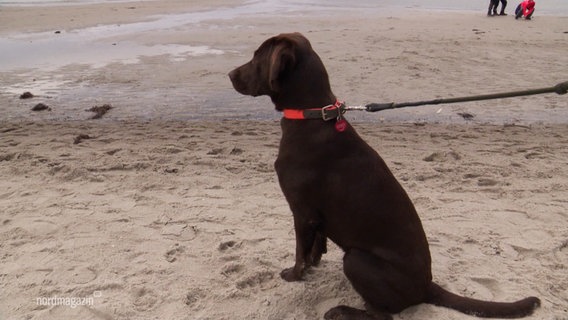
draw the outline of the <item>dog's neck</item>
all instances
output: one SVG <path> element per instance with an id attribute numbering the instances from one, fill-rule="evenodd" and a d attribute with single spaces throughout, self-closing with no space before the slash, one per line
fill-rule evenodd
<path id="1" fill-rule="evenodd" d="M 331 89 L 327 72 L 321 61 L 314 51 L 309 54 L 305 54 L 303 60 L 298 62 L 293 72 L 284 75 L 280 81 L 280 85 L 277 91 L 269 94 L 277 110 L 281 111 L 285 109 L 302 109 L 321 108 L 335 103 L 337 99 Z"/>
<path id="2" fill-rule="evenodd" d="M 292 94 L 285 92 L 280 93 L 277 95 L 270 97 L 275 106 L 276 110 L 281 111 L 288 109 L 296 109 L 301 110 L 305 109 L 322 108 L 326 106 L 335 104 L 337 100 L 334 94 L 330 92 L 324 95 L 320 94 L 314 94 L 309 92 L 303 93 L 298 92 L 301 91 L 308 91 L 298 88 L 298 90 L 294 90 Z"/>

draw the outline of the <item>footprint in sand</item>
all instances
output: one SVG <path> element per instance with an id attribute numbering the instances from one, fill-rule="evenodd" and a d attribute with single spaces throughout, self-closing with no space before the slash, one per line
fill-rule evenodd
<path id="1" fill-rule="evenodd" d="M 190 241 L 196 238 L 197 232 L 194 226 L 191 226 L 185 223 L 167 223 L 162 229 L 161 234 L 166 238 L 174 240 Z"/>
<path id="2" fill-rule="evenodd" d="M 275 273 L 271 271 L 266 270 L 264 271 L 257 271 L 253 274 L 245 277 L 240 280 L 236 282 L 236 287 L 241 290 L 246 290 L 246 289 L 255 291 L 258 290 L 262 291 L 268 289 L 272 288 L 279 285 L 272 281 L 275 277 Z"/>
<path id="3" fill-rule="evenodd" d="M 181 253 L 185 252 L 185 246 L 180 246 L 179 244 L 175 244 L 174 247 L 166 252 L 165 257 L 166 261 L 170 262 L 171 263 L 177 260 L 177 255 L 178 257 Z"/>
<path id="4" fill-rule="evenodd" d="M 459 160 L 462 158 L 461 155 L 456 152 L 452 150 L 451 151 L 445 152 L 435 152 L 424 158 L 423 157 L 423 161 L 428 162 L 446 162 L 452 160 Z"/>
<path id="5" fill-rule="evenodd" d="M 233 275 L 234 274 L 240 274 L 245 270 L 245 266 L 241 264 L 239 264 L 229 263 L 222 268 L 221 273 L 223 275 L 227 277 L 229 277 Z"/>
<path id="6" fill-rule="evenodd" d="M 184 303 L 188 306 L 193 308 L 197 308 L 199 305 L 199 301 L 204 301 L 207 295 L 206 294 L 202 289 L 196 288 L 188 291 L 184 299 Z"/>
<path id="7" fill-rule="evenodd" d="M 134 308 L 138 311 L 147 311 L 153 309 L 157 305 L 158 301 L 158 296 L 153 290 L 142 287 L 143 288 L 136 289 L 133 293 L 133 302 Z"/>
<path id="8" fill-rule="evenodd" d="M 220 272 L 223 275 L 228 278 L 235 278 L 239 279 L 235 283 L 236 288 L 242 291 L 262 291 L 277 286 L 277 282 L 273 281 L 276 277 L 274 271 L 268 270 L 265 268 L 259 268 L 255 266 L 250 266 L 245 263 L 243 264 L 236 262 L 241 259 L 241 255 L 235 255 L 234 253 L 243 246 L 244 242 L 238 242 L 231 240 L 220 243 L 218 250 L 229 255 L 220 258 L 227 263 L 222 268 Z M 251 240 L 250 243 L 255 243 L 262 240 Z"/>
<path id="9" fill-rule="evenodd" d="M 223 252 L 231 249 L 240 247 L 240 243 L 235 242 L 237 241 L 229 240 L 231 241 L 226 241 L 221 243 L 218 248 L 218 250 Z"/>
<path id="10" fill-rule="evenodd" d="M 78 284 L 85 284 L 90 282 L 96 279 L 98 275 L 97 274 L 93 268 L 87 267 L 80 267 L 71 270 L 71 278 L 73 283 Z"/>
<path id="11" fill-rule="evenodd" d="M 240 260 L 241 256 L 234 254 L 234 251 L 240 248 L 243 242 L 238 242 L 231 240 L 228 241 L 225 241 L 219 244 L 218 249 L 221 253 L 222 252 L 226 254 L 220 258 L 226 263 L 222 268 L 220 272 L 223 276 L 229 277 L 235 274 L 241 274 L 244 270 L 244 266 L 240 264 L 234 262 Z"/>
<path id="12" fill-rule="evenodd" d="M 499 283 L 496 279 L 490 278 L 473 277 L 470 279 L 474 282 L 468 289 L 476 293 L 480 297 L 486 297 L 492 299 L 496 293 L 501 292 L 499 285 Z"/>

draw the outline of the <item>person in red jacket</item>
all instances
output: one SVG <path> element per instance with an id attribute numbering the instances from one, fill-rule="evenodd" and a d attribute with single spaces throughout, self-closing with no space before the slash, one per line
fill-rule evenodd
<path id="1" fill-rule="evenodd" d="M 526 0 L 517 6 L 515 13 L 516 14 L 515 19 L 519 19 L 522 15 L 526 18 L 524 19 L 530 20 L 534 12 L 535 8 L 535 4 L 534 0 Z"/>

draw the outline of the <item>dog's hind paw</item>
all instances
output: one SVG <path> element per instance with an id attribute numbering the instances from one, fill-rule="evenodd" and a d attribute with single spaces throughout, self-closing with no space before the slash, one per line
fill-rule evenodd
<path id="1" fill-rule="evenodd" d="M 372 315 L 364 310 L 354 308 L 347 306 L 341 305 L 331 309 L 324 314 L 324 319 L 329 320 L 392 320 L 392 316 L 390 314 Z"/>

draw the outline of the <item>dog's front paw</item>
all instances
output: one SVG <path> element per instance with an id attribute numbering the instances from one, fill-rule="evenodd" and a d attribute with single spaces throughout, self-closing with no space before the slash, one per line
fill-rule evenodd
<path id="1" fill-rule="evenodd" d="M 282 270 L 280 274 L 282 279 L 289 282 L 300 281 L 302 280 L 302 275 L 300 271 L 299 273 L 295 267 L 290 267 L 292 268 L 287 268 L 283 270 Z"/>

